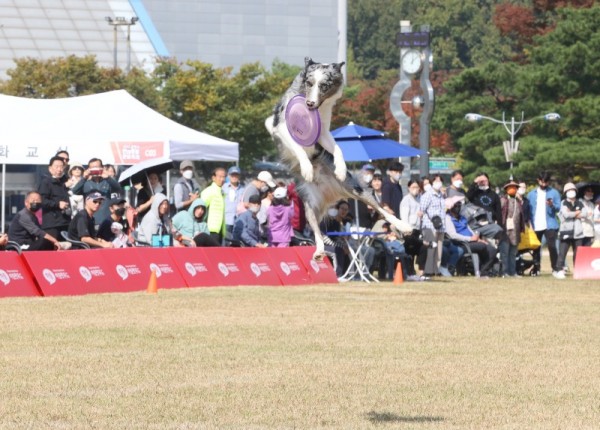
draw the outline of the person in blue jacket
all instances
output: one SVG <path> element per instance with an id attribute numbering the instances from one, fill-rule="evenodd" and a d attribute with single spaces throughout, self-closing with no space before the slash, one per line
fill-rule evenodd
<path id="1" fill-rule="evenodd" d="M 559 213 L 561 205 L 561 197 L 559 192 L 554 188 L 550 186 L 551 177 L 551 173 L 546 171 L 541 171 L 537 177 L 538 186 L 527 195 L 530 205 L 530 220 L 540 242 L 544 236 L 549 250 L 553 276 L 563 269 L 557 266 L 558 259 L 557 244 L 557 238 L 559 226 L 557 215 Z M 541 247 L 534 251 L 533 257 L 537 267 L 541 267 Z"/>

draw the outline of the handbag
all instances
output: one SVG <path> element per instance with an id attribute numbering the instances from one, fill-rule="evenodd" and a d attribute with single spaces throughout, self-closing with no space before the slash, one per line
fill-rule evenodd
<path id="1" fill-rule="evenodd" d="M 542 245 L 536 234 L 534 230 L 530 227 L 526 226 L 524 231 L 520 234 L 520 241 L 518 247 L 518 251 L 529 250 L 533 250 L 537 249 Z"/>
<path id="2" fill-rule="evenodd" d="M 433 225 L 436 230 L 441 230 L 441 229 L 443 226 L 443 222 L 440 216 L 436 215 L 432 217 L 430 219 Z"/>

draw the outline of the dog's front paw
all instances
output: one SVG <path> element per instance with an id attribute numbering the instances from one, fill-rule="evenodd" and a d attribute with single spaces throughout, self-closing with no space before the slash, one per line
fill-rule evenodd
<path id="1" fill-rule="evenodd" d="M 345 163 L 340 163 L 342 164 L 336 164 L 334 172 L 336 178 L 342 182 L 344 182 L 346 178 L 347 174 L 347 169 Z"/>
<path id="2" fill-rule="evenodd" d="M 312 182 L 313 180 L 314 175 L 313 168 L 312 164 L 308 161 L 306 161 L 300 163 L 300 168 L 302 177 L 303 177 L 306 182 Z"/>

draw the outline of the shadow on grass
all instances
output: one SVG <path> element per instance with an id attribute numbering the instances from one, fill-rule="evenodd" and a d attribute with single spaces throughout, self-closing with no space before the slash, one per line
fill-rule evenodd
<path id="1" fill-rule="evenodd" d="M 378 412 L 372 411 L 366 414 L 367 419 L 372 423 L 377 424 L 396 422 L 411 423 L 418 423 L 439 422 L 444 421 L 444 417 L 434 416 L 401 416 L 393 413 L 385 412 Z"/>

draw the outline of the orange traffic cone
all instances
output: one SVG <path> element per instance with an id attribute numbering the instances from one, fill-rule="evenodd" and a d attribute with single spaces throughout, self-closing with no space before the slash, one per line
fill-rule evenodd
<path id="1" fill-rule="evenodd" d="M 152 269 L 147 289 L 147 293 L 152 294 L 157 294 L 158 290 L 157 281 L 156 271 Z"/>
<path id="2" fill-rule="evenodd" d="M 398 261 L 396 267 L 395 276 L 394 274 L 393 284 L 396 285 L 402 284 L 404 281 L 402 269 L 402 265 L 400 261 Z"/>

